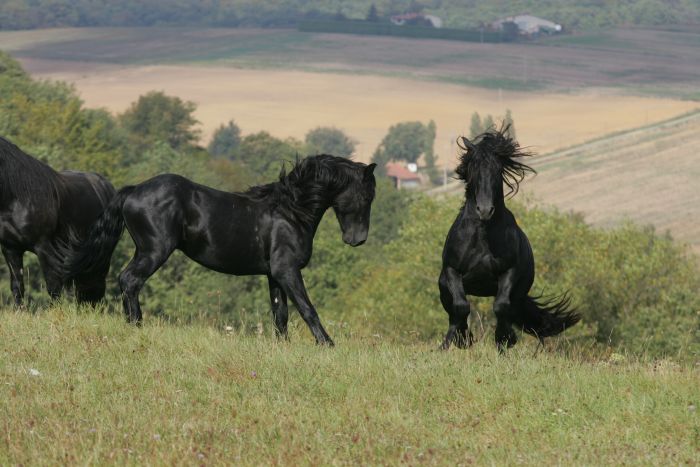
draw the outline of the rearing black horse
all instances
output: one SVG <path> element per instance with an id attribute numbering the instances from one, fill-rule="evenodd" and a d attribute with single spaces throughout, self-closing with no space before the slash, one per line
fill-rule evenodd
<path id="1" fill-rule="evenodd" d="M 98 174 L 69 171 L 57 172 L 47 165 L 25 153 L 10 141 L 0 137 L 0 245 L 10 272 L 12 293 L 16 304 L 21 305 L 24 295 L 23 256 L 26 251 L 33 251 L 38 257 L 48 291 L 52 298 L 58 297 L 65 283 L 62 248 L 70 239 L 84 235 L 115 194 L 115 190 L 109 182 Z M 97 268 L 90 275 L 78 274 L 74 277 L 76 295 L 79 301 L 97 302 L 104 296 L 106 270 Z"/>
<path id="2" fill-rule="evenodd" d="M 493 308 L 497 319 L 495 338 L 500 350 L 513 346 L 517 338 L 512 326 L 516 326 L 540 339 L 558 334 L 579 321 L 579 315 L 569 309 L 569 300 L 566 296 L 556 300 L 540 301 L 528 295 L 534 280 L 534 260 L 532 250 L 527 237 L 517 224 L 513 215 L 505 206 L 503 185 L 508 186 L 512 195 L 518 192 L 519 183 L 527 173 L 535 171 L 518 160 L 530 154 L 520 150 L 518 143 L 507 135 L 507 126 L 500 131 L 490 130 L 477 137 L 474 143 L 462 137 L 462 155 L 456 171 L 460 179 L 466 182 L 466 200 L 448 234 L 443 251 L 443 266 L 439 281 L 441 301 L 449 317 L 449 327 L 442 346 L 446 350 L 453 342 L 461 348 L 471 345 L 473 338 L 468 326 L 470 307 L 465 295 L 495 296 Z"/>
<path id="3" fill-rule="evenodd" d="M 85 274 L 106 267 L 125 225 L 136 245 L 136 253 L 119 278 L 125 312 L 130 322 L 140 323 L 142 316 L 138 296 L 146 280 L 160 268 L 174 250 L 178 249 L 203 266 L 224 273 L 236 275 L 267 275 L 277 334 L 286 337 L 288 319 L 287 296 L 293 300 L 318 343 L 333 345 L 308 297 L 301 273 L 310 260 L 314 235 L 325 211 L 332 206 L 342 229 L 344 242 L 353 246 L 361 245 L 367 239 L 370 220 L 370 211 L 375 192 L 374 164 L 368 165 L 329 155 L 318 155 L 298 161 L 288 175 L 283 171 L 278 182 L 252 188 L 244 193 L 228 193 L 197 184 L 178 175 L 160 175 L 138 185 L 122 188 L 91 230 L 80 254 L 70 261 L 71 274 Z"/>

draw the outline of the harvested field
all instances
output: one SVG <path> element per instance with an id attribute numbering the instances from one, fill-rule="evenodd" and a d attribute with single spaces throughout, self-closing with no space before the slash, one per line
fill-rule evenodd
<path id="1" fill-rule="evenodd" d="M 519 138 L 542 153 L 579 143 L 609 132 L 623 130 L 673 116 L 697 107 L 694 102 L 655 98 L 613 95 L 609 92 L 590 90 L 575 94 L 553 94 L 491 90 L 441 83 L 428 83 L 412 80 L 376 76 L 318 73 L 283 70 L 249 70 L 230 67 L 167 65 L 141 66 L 121 66 L 96 63 L 50 62 L 23 59 L 23 65 L 37 77 L 63 80 L 74 83 L 89 107 L 105 107 L 115 112 L 123 111 L 142 94 L 152 90 L 161 90 L 198 104 L 197 117 L 202 123 L 204 142 L 218 125 L 232 118 L 240 125 L 244 133 L 266 130 L 277 136 L 303 138 L 308 130 L 321 125 L 336 125 L 358 140 L 358 159 L 368 160 L 391 125 L 406 120 L 436 121 L 438 132 L 436 150 L 446 164 L 451 164 L 454 140 L 459 135 L 468 133 L 471 114 L 476 111 L 483 115 L 503 116 L 507 108 L 512 110 Z"/>

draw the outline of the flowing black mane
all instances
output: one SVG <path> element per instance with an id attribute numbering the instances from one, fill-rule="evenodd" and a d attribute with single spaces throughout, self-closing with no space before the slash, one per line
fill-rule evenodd
<path id="1" fill-rule="evenodd" d="M 341 191 L 350 183 L 361 178 L 362 174 L 355 162 L 345 158 L 323 154 L 297 160 L 288 174 L 283 166 L 279 177 L 279 181 L 263 185 L 251 187 L 244 195 L 254 199 L 267 199 L 282 212 L 307 224 L 311 223 L 315 212 L 328 207 L 329 196 Z M 329 193 L 329 187 L 333 188 L 334 192 Z"/>
<path id="2" fill-rule="evenodd" d="M 509 187 L 509 195 L 515 195 L 519 189 L 519 184 L 528 173 L 536 174 L 535 170 L 517 159 L 531 156 L 532 154 L 521 149 L 519 143 L 508 135 L 509 125 L 498 130 L 494 129 L 488 130 L 475 138 L 475 142 L 471 142 L 465 137 L 458 141 L 458 146 L 464 151 L 460 157 L 460 163 L 456 170 L 459 179 L 469 183 L 472 176 L 484 165 L 494 166 L 500 170 L 503 182 Z"/>
<path id="3" fill-rule="evenodd" d="M 46 164 L 28 155 L 13 143 L 0 136 L 0 199 L 16 198 L 22 201 L 32 200 L 38 204 L 45 204 L 52 205 L 58 200 L 63 187 L 63 181 L 59 174 Z"/>

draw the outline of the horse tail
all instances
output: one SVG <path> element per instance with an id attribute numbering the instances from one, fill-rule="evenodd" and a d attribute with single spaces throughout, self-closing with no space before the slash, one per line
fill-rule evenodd
<path id="1" fill-rule="evenodd" d="M 514 324 L 518 325 L 526 332 L 540 339 L 556 335 L 562 332 L 566 329 L 576 324 L 581 318 L 579 314 L 571 306 L 571 300 L 567 293 L 561 296 L 550 298 L 526 296 L 514 317 Z"/>
<path id="2" fill-rule="evenodd" d="M 126 199 L 134 190 L 135 186 L 128 186 L 119 190 L 89 230 L 85 238 L 78 245 L 74 245 L 73 251 L 68 257 L 66 263 L 68 279 L 72 279 L 78 276 L 89 276 L 93 274 L 103 274 L 108 270 L 112 254 L 122 235 L 125 225 L 122 209 Z"/>

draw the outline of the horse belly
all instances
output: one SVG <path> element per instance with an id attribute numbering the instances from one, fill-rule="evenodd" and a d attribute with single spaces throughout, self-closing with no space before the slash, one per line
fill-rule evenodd
<path id="1" fill-rule="evenodd" d="M 209 238 L 206 242 L 198 241 L 185 241 L 180 248 L 191 259 L 208 268 L 222 273 L 234 275 L 247 275 L 266 274 L 269 270 L 269 266 L 261 247 L 254 241 L 240 239 L 234 236 L 226 238 Z"/>

